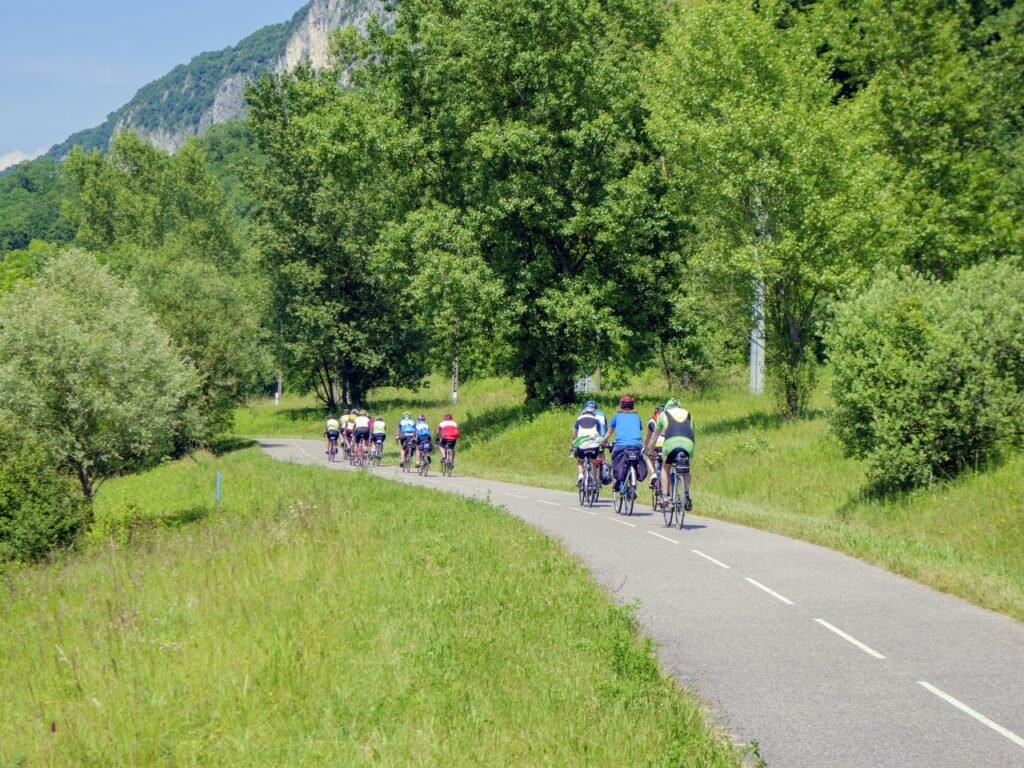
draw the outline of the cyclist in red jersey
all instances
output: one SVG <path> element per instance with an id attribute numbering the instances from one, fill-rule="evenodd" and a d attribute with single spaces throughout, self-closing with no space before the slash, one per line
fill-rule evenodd
<path id="1" fill-rule="evenodd" d="M 448 461 L 454 462 L 455 445 L 459 435 L 459 429 L 451 413 L 446 413 L 437 428 L 437 436 L 438 442 L 441 447 L 448 455 Z"/>

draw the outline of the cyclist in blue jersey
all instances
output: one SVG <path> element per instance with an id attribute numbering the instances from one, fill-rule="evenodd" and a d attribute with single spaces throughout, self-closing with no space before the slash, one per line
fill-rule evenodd
<path id="1" fill-rule="evenodd" d="M 425 416 L 421 414 L 415 423 L 415 436 L 417 445 L 423 448 L 425 456 L 425 461 L 429 466 L 430 460 L 430 453 L 432 449 L 432 437 L 430 428 Z"/>
<path id="2" fill-rule="evenodd" d="M 401 461 L 400 466 L 404 467 L 411 458 L 415 443 L 416 428 L 415 427 L 416 423 L 411 417 L 410 412 L 404 412 L 398 423 L 398 434 L 395 440 L 401 445 Z"/>
<path id="3" fill-rule="evenodd" d="M 620 399 L 618 412 L 613 416 L 604 443 L 612 445 L 612 466 L 615 483 L 621 483 L 628 473 L 627 459 L 636 464 L 637 482 L 643 481 L 647 475 L 647 464 L 642 458 L 642 449 L 644 444 L 642 419 L 635 411 L 635 399 L 627 396 Z"/>

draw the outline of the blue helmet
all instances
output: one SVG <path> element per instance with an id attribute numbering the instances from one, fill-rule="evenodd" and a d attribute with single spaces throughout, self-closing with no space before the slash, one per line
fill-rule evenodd
<path id="1" fill-rule="evenodd" d="M 584 405 L 584 410 L 589 409 L 596 411 L 597 406 L 595 401 L 589 399 Z"/>

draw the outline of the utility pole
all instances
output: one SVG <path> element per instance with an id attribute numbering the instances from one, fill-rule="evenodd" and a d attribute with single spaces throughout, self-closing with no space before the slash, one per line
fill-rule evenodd
<path id="1" fill-rule="evenodd" d="M 764 312 L 765 286 L 763 277 L 759 274 L 754 277 L 754 294 L 750 351 L 750 393 L 757 395 L 763 394 L 765 373 L 765 316 Z M 755 225 L 755 236 L 753 250 L 754 262 L 760 272 L 759 246 L 763 243 L 770 243 L 772 238 L 768 223 L 768 217 L 764 210 L 764 198 L 762 186 L 759 182 L 754 189 L 751 210 Z"/>
<path id="2" fill-rule="evenodd" d="M 452 368 L 453 368 L 452 379 L 452 388 L 451 399 L 453 404 L 457 404 L 459 380 L 459 359 L 457 355 L 453 357 Z"/>
<path id="3" fill-rule="evenodd" d="M 764 388 L 765 360 L 764 284 L 759 278 L 755 282 L 755 290 L 752 319 L 753 323 L 750 340 L 750 393 L 757 395 L 763 394 Z"/>

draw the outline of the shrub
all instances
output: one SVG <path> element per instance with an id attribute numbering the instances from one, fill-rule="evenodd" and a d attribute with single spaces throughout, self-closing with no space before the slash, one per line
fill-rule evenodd
<path id="1" fill-rule="evenodd" d="M 881 487 L 895 488 L 927 483 L 937 475 L 952 475 L 969 465 L 978 465 L 1007 441 L 1020 441 L 1024 411 L 1024 271 L 1012 263 L 991 263 L 964 271 L 947 284 L 908 274 L 881 277 L 867 291 L 838 307 L 827 341 L 834 373 L 832 426 L 848 454 L 868 461 L 870 478 Z"/>
<path id="2" fill-rule="evenodd" d="M 59 459 L 39 442 L 17 432 L 11 427 L 0 424 L 0 561 L 28 561 L 40 559 L 53 549 L 70 543 L 83 526 L 87 516 L 86 503 L 70 478 L 61 471 Z"/>

